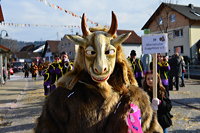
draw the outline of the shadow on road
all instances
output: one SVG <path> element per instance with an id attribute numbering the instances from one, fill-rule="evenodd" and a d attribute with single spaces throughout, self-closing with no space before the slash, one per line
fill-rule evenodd
<path id="1" fill-rule="evenodd" d="M 26 130 L 30 130 L 34 128 L 35 126 L 36 125 L 32 123 L 30 124 L 26 124 L 14 126 L 7 127 L 3 129 L 0 129 L 0 132 L 2 133 L 13 132 L 22 131 L 22 128 L 24 133 Z"/>

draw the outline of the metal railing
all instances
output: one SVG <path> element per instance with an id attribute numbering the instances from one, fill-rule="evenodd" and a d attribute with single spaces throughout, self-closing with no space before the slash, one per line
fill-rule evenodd
<path id="1" fill-rule="evenodd" d="M 186 70 L 185 76 L 186 75 L 188 76 L 186 76 L 189 80 L 191 77 L 192 76 L 199 76 L 200 78 L 200 65 L 190 65 L 189 63 L 185 66 Z"/>

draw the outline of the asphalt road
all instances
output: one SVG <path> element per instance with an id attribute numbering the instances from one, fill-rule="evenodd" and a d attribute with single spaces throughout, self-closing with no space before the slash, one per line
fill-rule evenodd
<path id="1" fill-rule="evenodd" d="M 0 88 L 0 96 L 1 94 L 0 101 L 0 133 L 32 133 L 35 126 L 36 118 L 40 115 L 44 99 L 43 93 L 42 82 L 42 77 L 36 80 L 37 81 L 30 79 L 32 78 L 24 79 L 22 74 L 20 79 L 20 75 L 19 74 L 15 80 L 16 77 L 12 77 L 14 78 L 13 80 L 11 76 L 11 81 L 8 81 L 5 86 L 1 87 Z"/>

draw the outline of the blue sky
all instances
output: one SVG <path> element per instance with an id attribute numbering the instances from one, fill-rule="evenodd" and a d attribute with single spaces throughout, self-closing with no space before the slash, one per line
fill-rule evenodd
<path id="1" fill-rule="evenodd" d="M 63 11 L 61 11 L 57 8 L 53 8 L 46 4 L 40 0 L 1 0 L 1 5 L 4 16 L 5 23 L 24 24 L 38 24 L 38 27 L 34 26 L 27 27 L 19 26 L 4 26 L 0 25 L 0 30 L 5 30 L 9 33 L 9 38 L 14 39 L 20 41 L 37 41 L 54 40 L 58 40 L 66 34 L 74 33 L 78 32 L 81 33 L 81 30 L 78 28 L 73 28 L 63 27 L 62 24 L 67 26 L 71 25 L 76 26 L 80 26 L 81 19 Z M 167 0 L 45 0 L 50 3 L 61 7 L 66 10 L 74 13 L 79 16 L 82 16 L 83 13 L 86 13 L 87 18 L 102 25 L 110 25 L 111 21 L 111 11 L 114 11 L 117 16 L 118 20 L 119 29 L 128 30 L 134 30 L 137 34 L 141 36 L 144 32 L 140 30 L 145 23 L 159 6 L 163 2 L 167 2 Z M 184 5 L 188 5 L 190 3 L 200 7 L 200 0 L 171 0 L 173 4 L 176 3 Z M 88 26 L 94 27 L 95 26 L 88 21 Z M 2 36 L 5 36 L 5 32 L 2 32 Z M 55 25 L 52 28 L 51 25 Z"/>

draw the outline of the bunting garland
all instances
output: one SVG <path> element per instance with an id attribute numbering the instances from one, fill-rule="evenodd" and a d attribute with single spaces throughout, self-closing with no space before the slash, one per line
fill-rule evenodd
<path id="1" fill-rule="evenodd" d="M 54 27 L 61 28 L 80 28 L 80 26 L 78 25 L 53 25 L 39 24 L 20 24 L 12 23 L 2 22 L 1 21 L 0 26 L 7 26 L 22 27 L 49 27 L 56 28 Z"/>
<path id="2" fill-rule="evenodd" d="M 49 3 L 47 0 L 39 0 L 37 1 L 44 2 L 44 4 L 49 6 L 55 9 L 59 9 L 60 11 L 64 11 L 64 12 L 69 14 L 73 16 L 73 17 L 77 17 L 81 19 L 82 17 L 70 11 L 66 10 L 61 7 L 54 4 Z M 94 21 L 88 19 L 86 20 L 92 24 L 97 25 L 95 26 L 99 26 L 100 25 L 96 22 L 92 22 Z"/>

